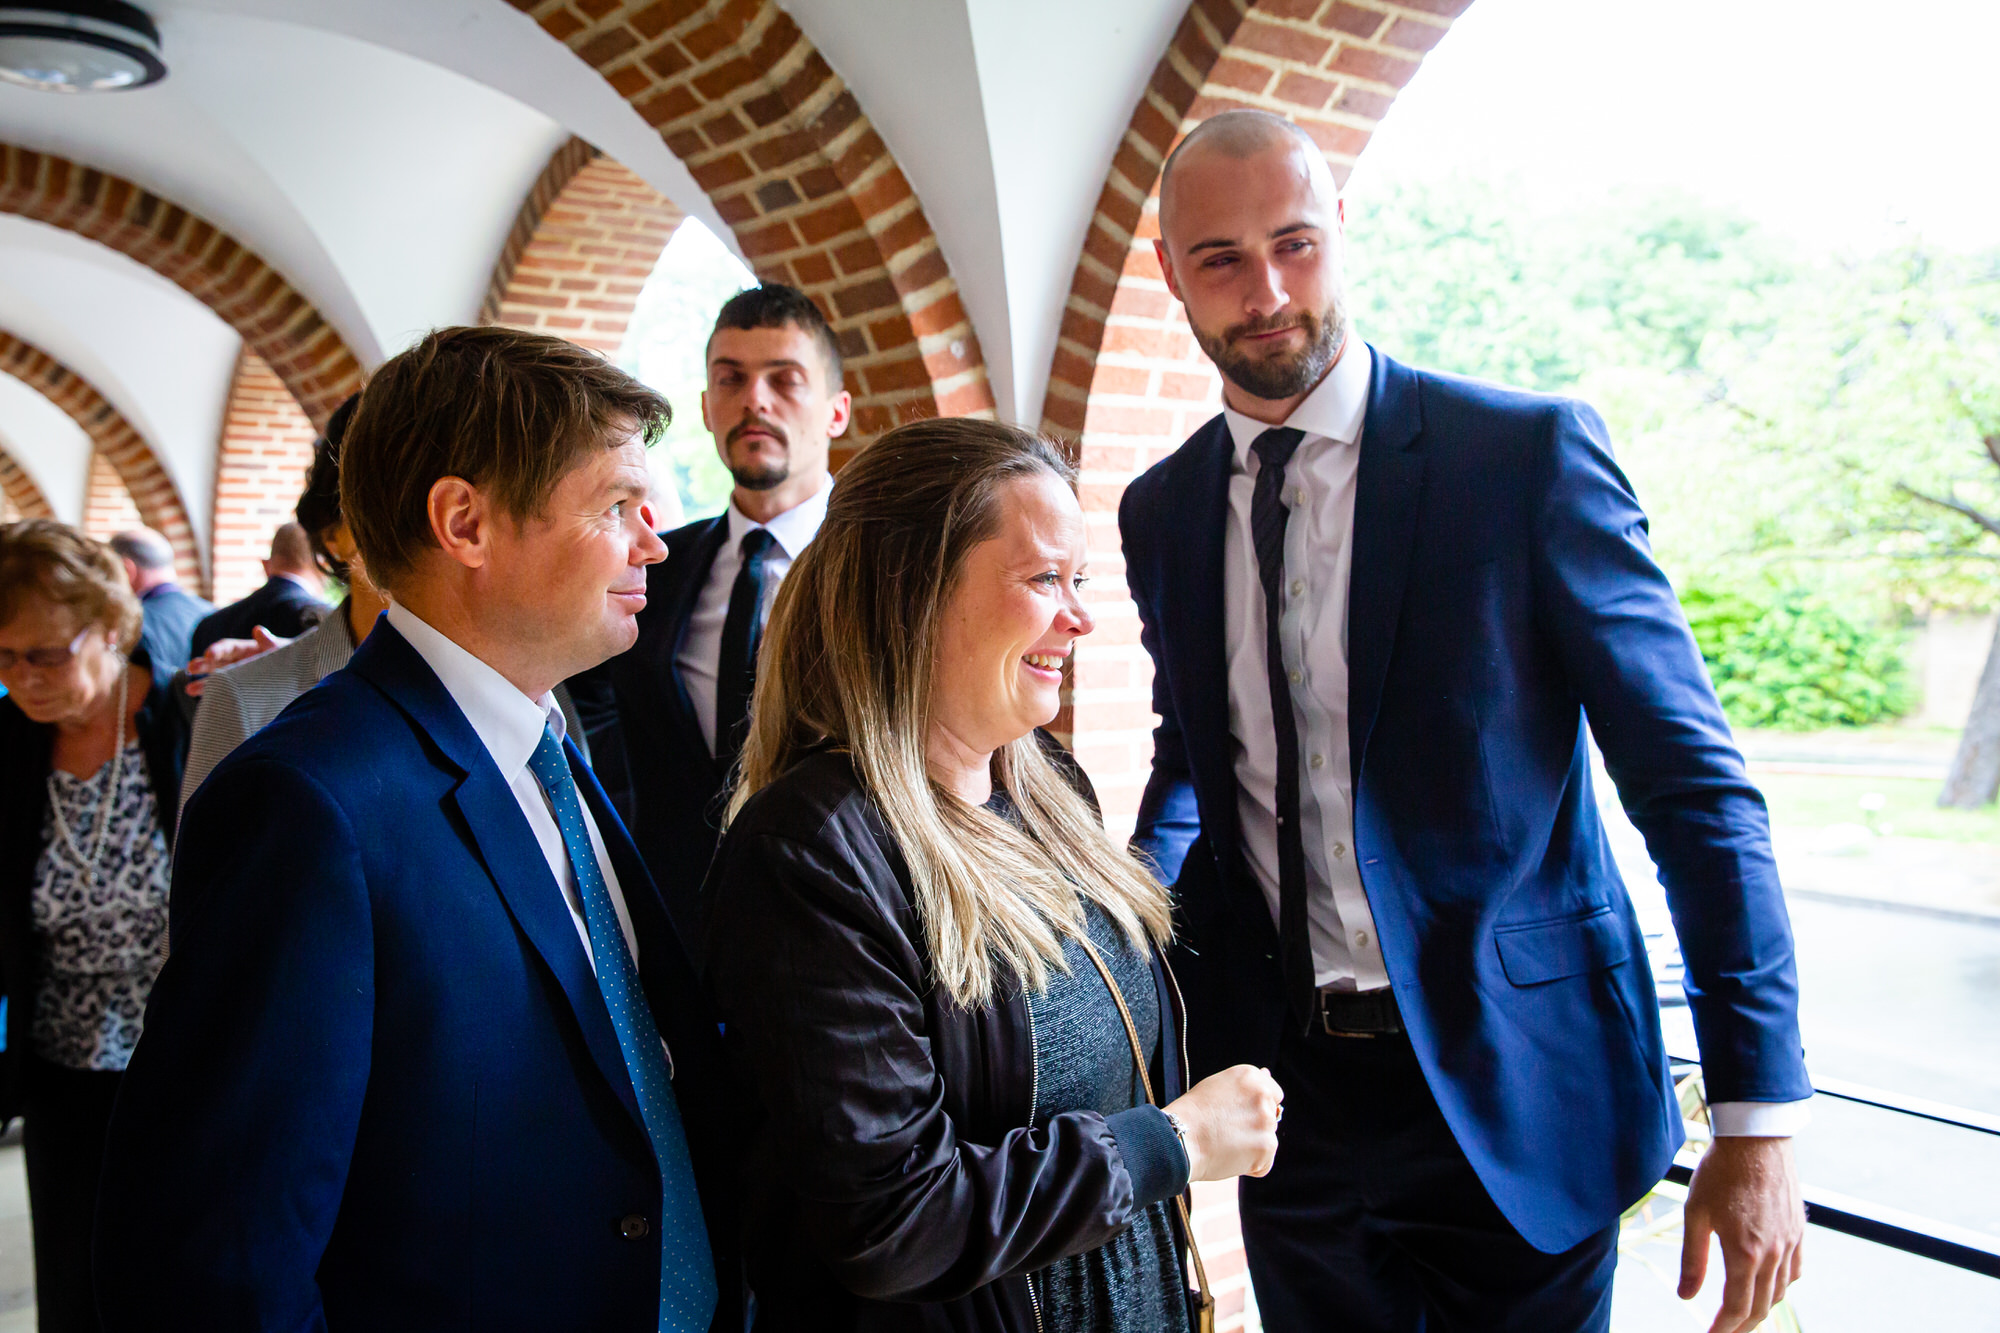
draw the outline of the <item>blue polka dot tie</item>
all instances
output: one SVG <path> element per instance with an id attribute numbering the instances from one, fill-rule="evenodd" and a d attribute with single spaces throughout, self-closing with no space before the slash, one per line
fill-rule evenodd
<path id="1" fill-rule="evenodd" d="M 682 1124 L 662 1042 L 586 830 L 581 805 L 562 745 L 547 729 L 528 764 L 549 799 L 579 887 L 598 983 L 613 1025 L 660 1172 L 663 1189 L 660 1223 L 661 1273 L 658 1329 L 663 1333 L 694 1333 L 709 1328 L 718 1300 L 713 1261 Z"/>

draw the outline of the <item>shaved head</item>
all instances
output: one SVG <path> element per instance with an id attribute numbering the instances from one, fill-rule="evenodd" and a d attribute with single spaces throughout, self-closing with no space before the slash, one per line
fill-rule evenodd
<path id="1" fill-rule="evenodd" d="M 1225 398 L 1231 405 L 1271 424 L 1279 423 L 1325 375 L 1347 344 L 1342 261 L 1344 204 L 1320 147 L 1296 125 L 1264 111 L 1235 110 L 1211 117 L 1188 134 L 1163 167 L 1155 252 L 1170 291 L 1183 304 L 1192 333 L 1225 379 Z"/>
<path id="2" fill-rule="evenodd" d="M 1182 163 L 1212 153 L 1239 162 L 1274 149 L 1287 149 L 1298 156 L 1327 201 L 1338 199 L 1338 187 L 1318 145 L 1296 124 L 1272 113 L 1253 109 L 1227 110 L 1197 124 L 1170 153 L 1161 171 L 1159 212 L 1162 234 L 1168 233 L 1173 215 L 1178 214 L 1175 185 Z"/>

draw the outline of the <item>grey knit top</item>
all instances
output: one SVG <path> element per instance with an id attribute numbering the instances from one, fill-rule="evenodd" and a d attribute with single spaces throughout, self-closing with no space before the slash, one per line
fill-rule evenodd
<path id="1" fill-rule="evenodd" d="M 1032 1276 L 1044 1329 L 1078 1333 L 1187 1333 L 1188 1311 L 1168 1200 L 1145 1207 L 1126 1230 L 1096 1249 L 1060 1260 Z M 1034 1028 L 1037 1078 L 1036 1124 L 1064 1112 L 1091 1111 L 1109 1115 L 1145 1103 L 1125 1028 L 1110 993 L 1080 943 L 1070 939 L 1064 948 L 1068 974 L 1053 973 L 1046 993 L 1028 997 Z M 1147 955 L 1134 947 L 1096 906 L 1085 904 L 1090 938 L 1119 985 L 1149 1059 L 1157 1054 L 1162 1015 Z"/>

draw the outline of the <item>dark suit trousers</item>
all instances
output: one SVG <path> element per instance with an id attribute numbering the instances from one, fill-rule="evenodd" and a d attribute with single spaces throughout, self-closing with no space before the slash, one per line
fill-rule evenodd
<path id="1" fill-rule="evenodd" d="M 95 1333 L 99 1328 L 91 1276 L 93 1219 L 112 1106 L 123 1075 L 119 1072 L 68 1069 L 27 1054 L 23 1060 L 23 1146 L 31 1215 L 38 1324 L 41 1333 Z"/>
<path id="2" fill-rule="evenodd" d="M 1287 1031 L 1274 1074 L 1286 1093 L 1279 1151 L 1270 1176 L 1241 1180 L 1240 1203 L 1249 1267 L 1264 1326 L 1273 1333 L 1598 1333 L 1609 1327 L 1616 1226 L 1557 1256 L 1531 1248 L 1500 1213 L 1459 1148 L 1434 1099 L 1406 1036 L 1334 1037 L 1316 1029 L 1308 1037 Z"/>

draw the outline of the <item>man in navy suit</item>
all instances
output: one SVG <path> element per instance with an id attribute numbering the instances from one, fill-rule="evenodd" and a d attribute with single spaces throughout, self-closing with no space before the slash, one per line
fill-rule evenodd
<path id="1" fill-rule="evenodd" d="M 225 760 L 184 811 L 166 962 L 115 1117 L 100 1194 L 96 1262 L 108 1330 L 478 1330 L 706 1330 L 742 1327 L 741 1287 L 729 1250 L 730 1120 L 717 1033 L 644 865 L 560 721 L 553 685 L 630 644 L 648 567 L 665 554 L 649 520 L 644 447 L 667 422 L 668 404 L 591 352 L 543 335 L 489 328 L 440 330 L 375 371 L 345 436 L 342 513 L 390 610 L 350 661 Z"/>
<path id="2" fill-rule="evenodd" d="M 190 656 L 200 656 L 221 639 L 249 640 L 259 627 L 275 638 L 290 639 L 317 625 L 328 608 L 321 594 L 325 582 L 314 562 L 311 544 L 301 524 L 288 521 L 274 530 L 269 555 L 262 563 L 267 581 L 242 598 L 203 617 L 192 634 Z"/>
<path id="3" fill-rule="evenodd" d="M 1243 1061 L 1273 1069 L 1289 1110 L 1274 1172 L 1240 1188 L 1249 1264 L 1265 1326 L 1273 1330 L 1598 1330 L 1607 1327 L 1618 1215 L 1660 1179 L 1682 1139 L 1641 932 L 1601 830 L 1590 775 L 1590 735 L 1659 867 L 1681 939 L 1716 1135 L 1689 1194 L 1681 1295 L 1700 1289 L 1712 1234 L 1720 1239 L 1727 1276 L 1715 1333 L 1752 1328 L 1798 1272 L 1803 1215 L 1788 1141 L 1811 1094 L 1800 1052 L 1792 944 L 1760 796 L 1748 781 L 1671 588 L 1649 555 L 1645 519 L 1588 406 L 1409 369 L 1359 341 L 1346 321 L 1342 285 L 1343 207 L 1323 157 L 1300 130 L 1262 112 L 1228 112 L 1191 132 L 1163 173 L 1158 259 L 1201 345 L 1223 373 L 1225 411 L 1128 488 L 1119 513 L 1128 573 L 1155 673 L 1156 752 L 1135 841 L 1177 883 L 1177 968 L 1188 994 L 1194 1076 Z"/>
<path id="4" fill-rule="evenodd" d="M 831 491 L 830 442 L 846 430 L 851 408 L 836 338 L 808 296 L 788 286 L 766 284 L 736 294 L 720 310 L 707 347 L 703 419 L 735 484 L 726 511 L 664 535 L 669 558 L 647 573 L 647 596 L 634 648 L 570 684 L 596 761 L 685 940 L 697 946 L 701 937 L 699 891 L 718 842 L 723 795 L 745 732 L 760 634 L 779 580 L 819 530 Z"/>
<path id="5" fill-rule="evenodd" d="M 119 532 L 108 543 L 121 560 L 128 582 L 142 603 L 142 639 L 162 680 L 185 665 L 192 655 L 191 638 L 201 621 L 216 610 L 211 603 L 184 590 L 176 581 L 174 549 L 162 534 L 143 528 Z"/>

